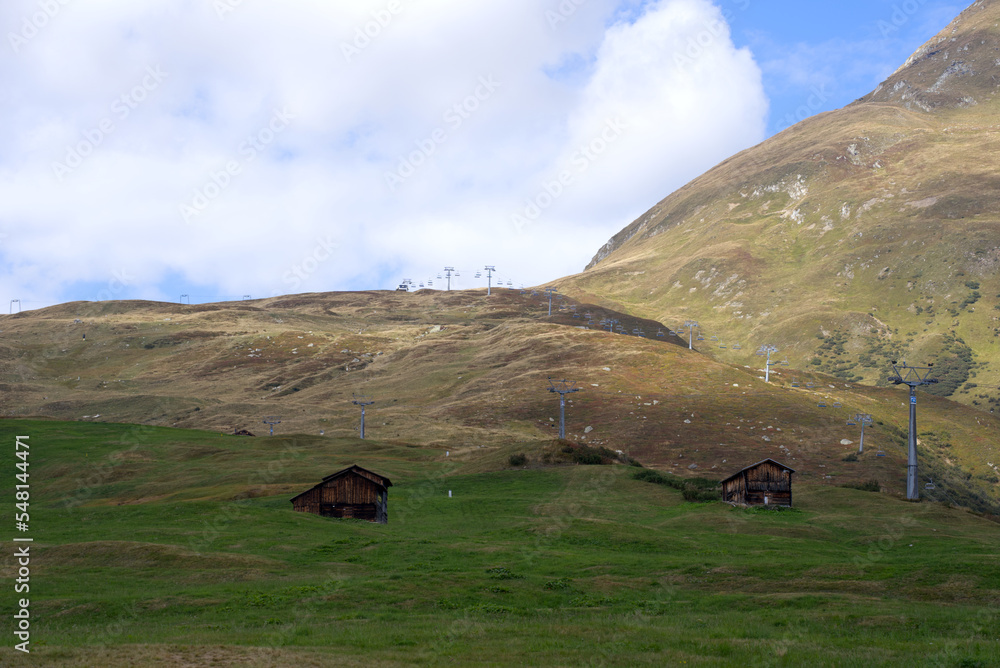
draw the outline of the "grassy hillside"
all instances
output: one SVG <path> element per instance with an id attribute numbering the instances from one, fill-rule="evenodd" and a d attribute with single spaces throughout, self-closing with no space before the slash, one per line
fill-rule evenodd
<path id="1" fill-rule="evenodd" d="M 279 666 L 447 664 L 540 665 L 840 665 L 987 666 L 1000 661 L 1000 572 L 997 568 L 1000 531 L 995 523 L 934 503 L 909 504 L 884 495 L 796 480 L 794 511 L 746 511 L 715 503 L 685 503 L 679 491 L 635 480 L 629 466 L 572 466 L 514 469 L 487 462 L 494 453 L 451 454 L 381 442 L 294 436 L 252 439 L 161 427 L 0 420 L 0 442 L 24 433 L 31 436 L 32 655 L 24 656 L 4 644 L 0 661 L 9 666 Z M 324 519 L 291 511 L 290 497 L 352 462 L 390 476 L 389 525 Z M 0 573 L 9 592 L 15 565 L 6 549 Z M 13 504 L 13 484 L 0 488 L 2 503 Z"/>
<path id="2" fill-rule="evenodd" d="M 658 324 L 569 302 L 549 318 L 547 301 L 530 294 L 465 292 L 404 294 L 377 292 L 299 295 L 258 301 L 193 306 L 142 302 L 75 303 L 1 318 L 0 374 L 7 415 L 199 428 L 230 434 L 238 428 L 266 435 L 265 415 L 281 416 L 275 432 L 348 437 L 356 435 L 361 411 L 351 403 L 354 392 L 376 401 L 367 411 L 366 427 L 369 438 L 461 453 L 496 447 L 508 455 L 521 448 L 532 462 L 542 458 L 533 445 L 554 437 L 558 423 L 558 398 L 548 391 L 548 377 L 576 381 L 582 391 L 567 398 L 567 436 L 572 440 L 621 451 L 645 463 L 687 475 L 730 472 L 769 456 L 784 461 L 803 477 L 832 485 L 876 479 L 893 494 L 903 492 L 907 414 L 905 394 L 897 389 L 860 386 L 820 373 L 776 368 L 767 384 L 749 342 L 726 361 L 711 358 L 715 343 L 703 340 L 692 352 L 671 336 L 657 337 Z M 924 394 L 920 400 L 921 481 L 935 480 L 940 499 L 995 514 L 1000 506 L 1000 424 L 992 416 Z M 868 448 L 858 461 L 844 461 L 857 447 L 860 429 L 845 423 L 858 412 L 872 414 L 876 422 L 866 435 Z M 621 319 L 628 331 L 643 328 L 646 339 L 584 328 L 588 312 L 597 324 L 602 317 Z"/>
<path id="3" fill-rule="evenodd" d="M 774 343 L 795 367 L 815 369 L 847 381 L 886 385 L 887 363 L 895 359 L 937 364 L 948 379 L 932 391 L 988 412 L 1000 406 L 1000 223 L 997 216 L 1000 143 L 1000 84 L 994 74 L 1000 36 L 1000 2 L 976 2 L 872 94 L 843 109 L 815 116 L 728 160 L 663 200 L 609 241 L 584 272 L 556 283 L 573 296 L 673 324 L 694 318 L 723 344 Z M 735 360 L 732 348 L 713 347 L 719 359 Z"/>

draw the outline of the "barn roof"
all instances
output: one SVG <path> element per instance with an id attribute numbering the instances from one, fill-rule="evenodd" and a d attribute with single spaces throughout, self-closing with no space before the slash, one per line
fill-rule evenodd
<path id="1" fill-rule="evenodd" d="M 352 472 L 363 475 L 368 474 L 364 476 L 369 478 L 385 487 L 393 486 L 391 481 L 386 477 L 368 470 L 356 465 L 353 465 L 321 479 L 325 482 L 342 476 Z"/>
<path id="2" fill-rule="evenodd" d="M 737 477 L 745 471 L 752 469 L 769 462 L 794 474 L 795 470 L 772 459 L 768 458 L 744 468 L 720 482 L 724 483 Z"/>
<path id="3" fill-rule="evenodd" d="M 292 498 L 291 502 L 316 488 L 329 481 L 352 473 L 363 477 L 385 488 L 392 486 L 391 481 L 386 477 L 368 470 L 356 465 L 352 465 L 333 474 L 324 477 L 321 482 L 308 489 Z"/>

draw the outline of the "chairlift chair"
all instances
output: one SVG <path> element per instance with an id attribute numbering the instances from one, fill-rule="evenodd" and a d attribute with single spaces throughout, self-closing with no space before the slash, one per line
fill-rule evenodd
<path id="1" fill-rule="evenodd" d="M 887 456 L 885 452 L 880 449 L 876 452 L 876 456 L 879 457 L 883 457 Z"/>
<path id="2" fill-rule="evenodd" d="M 433 280 L 428 279 L 427 284 L 429 287 L 433 286 Z"/>
<path id="3" fill-rule="evenodd" d="M 818 407 L 822 408 L 826 408 L 827 406 L 828 405 L 824 402 L 819 402 L 818 405 Z"/>
<path id="4" fill-rule="evenodd" d="M 698 341 L 703 341 L 706 339 L 701 335 L 700 335 L 695 339 Z"/>
<path id="5" fill-rule="evenodd" d="M 723 344 L 718 347 L 721 349 L 727 349 L 727 346 L 724 344 Z"/>
<path id="6" fill-rule="evenodd" d="M 442 275 L 441 274 L 437 274 L 436 278 L 438 279 L 442 279 Z"/>
<path id="7" fill-rule="evenodd" d="M 734 344 L 733 349 L 737 350 L 741 350 L 742 348 L 741 344 L 737 343 L 738 344 Z"/>
<path id="8" fill-rule="evenodd" d="M 720 339 L 716 336 L 712 336 L 710 340 L 714 342 L 718 342 L 719 340 Z"/>
<path id="9" fill-rule="evenodd" d="M 791 387 L 800 387 L 800 383 L 796 381 L 794 381 L 791 383 Z"/>
<path id="10" fill-rule="evenodd" d="M 835 402 L 833 405 L 834 408 L 841 408 L 842 406 L 843 405 L 839 402 Z"/>
<path id="11" fill-rule="evenodd" d="M 936 487 L 933 481 L 934 480 L 931 480 L 925 484 L 924 488 L 927 490 L 932 490 L 936 489 Z"/>
<path id="12" fill-rule="evenodd" d="M 853 421 L 850 420 L 846 422 L 847 426 L 857 426 L 857 423 Z"/>
<path id="13" fill-rule="evenodd" d="M 480 272 L 476 272 L 474 277 L 477 279 L 481 278 L 481 274 Z"/>

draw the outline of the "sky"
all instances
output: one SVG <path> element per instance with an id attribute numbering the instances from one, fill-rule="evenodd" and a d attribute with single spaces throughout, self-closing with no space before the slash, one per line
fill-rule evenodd
<path id="1" fill-rule="evenodd" d="M 303 0 L 5 0 L 0 8 L 0 307 L 14 312 L 75 300 L 145 299 L 199 303 L 307 292 L 396 288 L 404 278 L 441 290 L 445 266 L 455 268 L 451 288 L 485 287 L 485 266 L 495 266 L 494 285 L 535 286 L 581 270 L 608 239 L 670 193 L 720 162 L 811 115 L 840 107 L 871 91 L 968 4 L 933 0 L 841 0 L 835 3 L 774 0 Z"/>

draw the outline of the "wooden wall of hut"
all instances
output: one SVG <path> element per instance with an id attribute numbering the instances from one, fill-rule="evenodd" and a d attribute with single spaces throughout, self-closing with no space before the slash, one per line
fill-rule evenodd
<path id="1" fill-rule="evenodd" d="M 355 470 L 326 480 L 292 500 L 293 510 L 307 512 L 327 517 L 360 519 L 374 522 L 387 523 L 388 518 L 387 489 L 381 485 L 381 478 L 366 471 Z"/>
<path id="2" fill-rule="evenodd" d="M 792 506 L 791 475 L 793 471 L 771 460 L 766 460 L 741 471 L 735 475 L 723 481 L 723 500 L 733 503 L 748 505 L 767 505 Z"/>

